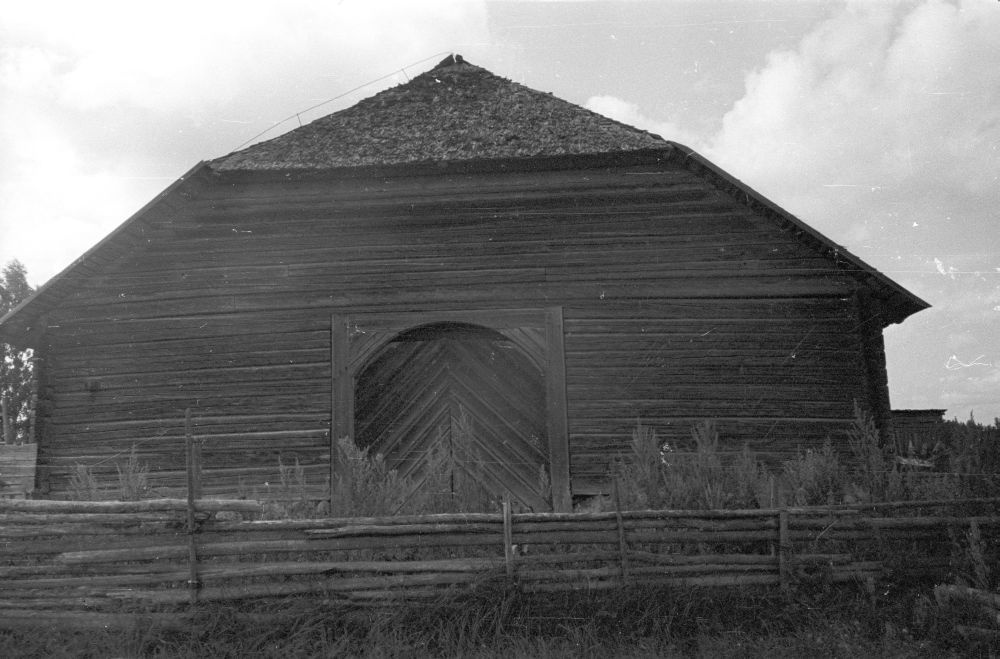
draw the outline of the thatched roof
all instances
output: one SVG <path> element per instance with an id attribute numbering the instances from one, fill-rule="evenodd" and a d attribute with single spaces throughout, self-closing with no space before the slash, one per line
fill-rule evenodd
<path id="1" fill-rule="evenodd" d="M 414 163 L 604 153 L 666 147 L 664 139 L 607 118 L 576 105 L 505 79 L 464 61 L 460 56 L 450 56 L 437 66 L 407 82 L 366 99 L 349 108 L 324 117 L 285 134 L 212 161 L 209 166 L 216 171 L 310 170 Z"/>

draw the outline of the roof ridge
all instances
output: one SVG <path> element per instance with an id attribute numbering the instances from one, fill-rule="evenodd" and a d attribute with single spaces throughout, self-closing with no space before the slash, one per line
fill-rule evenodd
<path id="1" fill-rule="evenodd" d="M 431 71 L 453 65 L 467 63 L 461 54 L 451 53 L 449 56 L 442 60 L 431 69 Z"/>
<path id="2" fill-rule="evenodd" d="M 464 59 L 461 55 L 452 54 L 430 69 L 401 84 L 376 93 L 347 108 L 328 114 L 289 132 L 211 161 L 209 166 L 220 171 L 256 171 L 313 170 L 433 162 L 626 152 L 666 146 L 664 138 L 609 118 L 578 105 L 495 74 Z"/>

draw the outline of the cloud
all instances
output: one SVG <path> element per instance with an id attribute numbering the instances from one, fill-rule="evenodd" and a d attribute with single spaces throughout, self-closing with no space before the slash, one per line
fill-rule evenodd
<path id="1" fill-rule="evenodd" d="M 17 119 L 4 125 L 0 142 L 9 147 L 1 162 L 12 168 L 0 185 L 0 263 L 17 258 L 25 264 L 31 281 L 37 281 L 37 273 L 52 268 L 53 263 L 68 264 L 125 218 L 130 212 L 122 176 L 109 167 L 89 165 L 80 155 L 67 135 L 56 126 L 40 117 L 7 113 L 7 119 Z"/>
<path id="2" fill-rule="evenodd" d="M 445 0 L 410 3 L 311 2 L 304 0 L 241 2 L 222 0 L 207 3 L 184 0 L 167 4 L 103 1 L 90 3 L 42 2 L 21 3 L 5 11 L 2 35 L 6 44 L 3 57 L 25 73 L 27 65 L 41 61 L 59 61 L 45 71 L 60 103 L 76 109 L 89 110 L 124 104 L 166 113 L 200 104 L 222 102 L 242 93 L 303 85 L 288 73 L 299 71 L 305 76 L 346 73 L 344 63 L 363 62 L 365 66 L 353 67 L 368 72 L 382 68 L 372 64 L 381 61 L 389 69 L 486 32 L 486 12 L 482 3 Z"/>
<path id="3" fill-rule="evenodd" d="M 996 240 L 996 208 L 1000 207 L 1000 31 L 1000 13 L 994 3 L 927 0 L 918 4 L 848 3 L 791 48 L 770 53 L 765 64 L 747 75 L 744 95 L 723 118 L 721 131 L 708 143 L 705 155 L 935 305 L 886 333 L 893 401 L 897 405 L 951 406 L 961 415 L 973 407 L 990 415 L 1000 413 L 995 393 L 996 365 L 987 377 L 987 367 L 949 371 L 943 366 L 960 347 L 968 361 L 983 353 L 989 363 L 1000 364 L 1000 322 L 996 310 L 1000 296 L 1000 244 Z"/>
<path id="4" fill-rule="evenodd" d="M 587 109 L 620 122 L 649 132 L 669 140 L 679 142 L 694 148 L 701 143 L 701 139 L 693 133 L 685 130 L 672 122 L 655 120 L 642 114 L 637 105 L 613 96 L 593 96 L 584 103 Z"/>
<path id="5" fill-rule="evenodd" d="M 994 229 L 995 218 L 985 209 L 997 207 L 1000 184 L 1000 67 L 991 65 L 1000 61 L 1000 11 L 986 3 L 966 2 L 958 6 L 934 0 L 915 6 L 884 3 L 851 3 L 804 37 L 795 49 L 771 52 L 765 65 L 746 76 L 746 93 L 724 117 L 720 132 L 711 140 L 705 155 L 828 234 L 851 237 L 848 248 L 859 248 L 881 266 L 894 254 L 927 254 L 942 242 L 964 249 L 976 249 Z"/>
<path id="6" fill-rule="evenodd" d="M 388 73 L 397 73 L 300 117 L 305 122 L 349 105 L 407 77 L 401 67 L 452 49 L 467 52 L 488 37 L 488 17 L 484 1 L 442 0 L 415 2 L 313 2 L 305 0 L 178 2 L 158 4 L 101 0 L 86 3 L 39 1 L 5 4 L 0 38 L 0 264 L 17 257 L 26 263 L 32 283 L 39 283 L 59 271 L 198 161 L 225 154 L 280 120 Z M 293 120 L 275 127 L 261 139 L 271 138 L 297 125 Z M 417 73 L 436 63 L 432 59 L 415 66 Z"/>
<path id="7" fill-rule="evenodd" d="M 1000 61 L 1000 12 L 984 3 L 968 2 L 959 7 L 932 0 L 899 17 L 896 6 L 878 3 L 852 4 L 805 37 L 796 49 L 771 53 L 766 66 L 746 77 L 746 94 L 724 118 L 722 130 L 710 147 L 710 154 L 726 166 L 765 186 L 782 185 L 800 191 L 823 185 L 857 186 L 863 189 L 902 185 L 933 176 L 939 187 L 954 187 L 974 193 L 989 192 L 1000 179 L 1000 68 L 986 64 Z"/>

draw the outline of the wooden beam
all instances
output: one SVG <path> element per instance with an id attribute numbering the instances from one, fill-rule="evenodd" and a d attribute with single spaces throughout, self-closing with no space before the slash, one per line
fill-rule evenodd
<path id="1" fill-rule="evenodd" d="M 330 438 L 330 469 L 331 489 L 336 482 L 340 467 L 337 460 L 339 453 L 338 441 L 344 437 L 353 437 L 354 374 L 350 366 L 349 319 L 346 315 L 333 314 L 331 322 L 331 363 L 332 389 Z"/>
<path id="2" fill-rule="evenodd" d="M 546 328 L 548 351 L 548 362 L 546 376 L 546 402 L 547 432 L 549 445 L 550 477 L 553 510 L 557 512 L 572 512 L 572 500 L 570 486 L 569 449 L 563 317 L 562 307 L 552 307 L 546 311 Z"/>

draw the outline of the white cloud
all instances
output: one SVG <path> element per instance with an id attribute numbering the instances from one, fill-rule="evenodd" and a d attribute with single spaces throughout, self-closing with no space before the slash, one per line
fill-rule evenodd
<path id="1" fill-rule="evenodd" d="M 771 53 L 766 66 L 746 77 L 746 94 L 724 118 L 722 131 L 712 143 L 708 156 L 766 190 L 780 189 L 785 197 L 796 198 L 826 185 L 870 195 L 873 189 L 897 189 L 916 185 L 978 193 L 995 191 L 1000 175 L 1000 79 L 1000 11 L 986 3 L 966 2 L 959 7 L 931 0 L 901 15 L 898 6 L 880 3 L 853 3 L 805 37 L 796 49 Z"/>
<path id="2" fill-rule="evenodd" d="M 637 105 L 613 96 L 593 96 L 585 102 L 585 107 L 592 111 L 625 124 L 644 130 L 669 140 L 678 142 L 697 149 L 701 141 L 694 133 L 684 130 L 672 122 L 655 120 L 642 114 Z"/>
<path id="3" fill-rule="evenodd" d="M 276 121 L 426 57 L 454 49 L 467 52 L 489 36 L 485 3 L 462 0 L 430 0 L 419 2 L 210 1 L 181 0 L 165 4 L 103 0 L 85 3 L 38 0 L 6 4 L 0 24 L 0 264 L 17 257 L 26 263 L 32 283 L 40 283 L 63 268 L 200 159 L 223 155 Z M 401 73 L 301 117 L 304 122 L 342 108 L 406 77 Z M 294 127 L 294 122 L 278 126 L 267 138 Z M 435 63 L 427 60 L 415 68 L 418 73 Z"/>
<path id="4" fill-rule="evenodd" d="M 0 186 L 0 263 L 16 258 L 26 264 L 30 281 L 36 281 L 38 271 L 50 274 L 69 263 L 126 218 L 131 209 L 121 176 L 103 166 L 94 166 L 82 160 L 67 136 L 55 126 L 38 117 L 19 115 L 15 121 L 5 125 L 1 142 L 9 148 L 4 158 L 13 169 Z"/>
<path id="5" fill-rule="evenodd" d="M 943 366 L 957 349 L 971 360 L 982 353 L 990 364 L 999 364 L 1000 326 L 996 317 L 1000 277 L 989 269 L 1000 256 L 995 213 L 1000 204 L 1000 13 L 995 3 L 924 1 L 918 4 L 849 3 L 805 36 L 794 49 L 771 52 L 765 65 L 747 75 L 745 94 L 724 117 L 721 131 L 711 141 L 705 155 L 935 305 L 886 333 L 890 384 L 896 406 L 947 406 L 962 416 L 972 408 L 991 416 L 1000 412 L 996 396 L 996 366 L 949 371 Z"/>
<path id="6" fill-rule="evenodd" d="M 352 60 L 364 61 L 366 71 L 372 71 L 371 60 L 382 61 L 390 68 L 485 32 L 486 18 L 484 6 L 478 2 L 449 1 L 360 3 L 356 2 L 309 2 L 304 0 L 243 2 L 216 0 L 208 3 L 185 0 L 164 4 L 104 1 L 90 2 L 42 2 L 20 3 L 3 17 L 7 27 L 0 30 L 8 44 L 5 59 L 25 61 L 29 50 L 40 54 L 43 59 L 59 59 L 61 66 L 48 69 L 49 80 L 66 106 L 86 110 L 124 104 L 166 112 L 193 105 L 223 101 L 251 87 L 259 91 L 269 85 L 281 87 L 305 82 L 289 80 L 289 71 L 315 75 L 317 68 L 344 72 L 343 64 Z"/>

